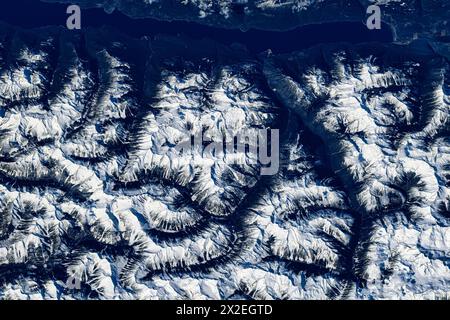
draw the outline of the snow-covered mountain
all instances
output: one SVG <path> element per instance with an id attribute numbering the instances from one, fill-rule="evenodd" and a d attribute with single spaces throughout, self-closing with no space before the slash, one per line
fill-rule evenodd
<path id="1" fill-rule="evenodd" d="M 155 39 L 131 39 L 106 29 L 87 29 L 77 34 L 58 28 L 24 31 L 1 25 L 0 38 L 0 297 L 6 299 L 91 299 L 95 298 L 120 299 L 241 299 L 318 299 L 447 298 L 450 284 L 450 219 L 449 63 L 444 56 L 427 45 L 324 45 L 285 55 L 263 54 L 256 58 L 239 46 L 228 47 L 214 42 L 161 36 Z M 258 164 L 231 161 L 224 153 L 215 152 L 206 157 L 200 147 L 184 153 L 176 153 L 176 144 L 200 132 L 210 137 L 223 133 L 258 128 L 280 129 L 280 169 L 276 175 L 262 176 Z"/>

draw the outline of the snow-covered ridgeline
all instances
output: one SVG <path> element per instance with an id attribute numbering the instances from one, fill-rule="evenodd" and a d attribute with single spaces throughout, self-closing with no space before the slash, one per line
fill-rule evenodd
<path id="1" fill-rule="evenodd" d="M 445 297 L 448 275 L 449 144 L 448 139 L 448 63 L 437 56 L 416 57 L 410 48 L 381 46 L 368 50 L 363 46 L 339 45 L 322 47 L 282 56 L 253 57 L 229 55 L 225 48 L 178 54 L 174 47 L 183 47 L 183 39 L 134 40 L 114 37 L 106 31 L 88 31 L 83 42 L 62 31 L 35 39 L 33 33 L 11 35 L 13 41 L 2 41 L 0 145 L 0 298 L 220 298 L 384 298 L 388 297 L 433 298 Z M 203 158 L 204 149 L 194 148 L 188 153 L 176 153 L 175 144 L 201 131 L 210 139 L 241 130 L 279 126 L 279 121 L 286 130 L 281 135 L 281 167 L 277 176 L 261 177 L 257 164 L 241 162 L 237 164 L 220 151 Z M 66 287 L 74 271 L 81 283 L 80 289 Z"/>

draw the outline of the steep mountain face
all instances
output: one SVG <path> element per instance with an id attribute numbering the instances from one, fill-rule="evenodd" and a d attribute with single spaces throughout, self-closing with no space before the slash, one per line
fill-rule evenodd
<path id="1" fill-rule="evenodd" d="M 134 40 L 105 29 L 87 29 L 78 34 L 57 28 L 26 31 L 0 26 L 0 297 L 41 299 L 146 298 L 266 299 L 389 298 L 448 298 L 449 281 L 450 216 L 449 61 L 428 47 L 383 45 L 325 45 L 290 54 L 253 56 L 240 46 L 227 47 L 213 42 L 168 37 Z M 280 167 L 276 175 L 261 175 L 261 163 L 249 158 L 246 149 L 232 154 L 206 146 L 208 141 L 258 129 L 279 129 Z M 179 153 L 177 146 L 200 135 L 205 139 L 200 144 Z"/>
<path id="2" fill-rule="evenodd" d="M 178 20 L 193 21 L 218 27 L 247 29 L 251 28 L 269 30 L 286 30 L 305 25 L 324 23 L 334 21 L 365 21 L 369 16 L 366 11 L 370 5 L 378 5 L 381 10 L 383 22 L 387 23 L 394 33 L 395 41 L 406 43 L 417 38 L 441 39 L 450 36 L 450 26 L 447 22 L 450 17 L 450 3 L 445 0 L 284 0 L 175 0 L 171 1 L 159 0 L 41 0 L 48 2 L 55 2 L 81 5 L 85 8 L 102 7 L 108 12 L 118 10 L 133 18 L 155 18 L 161 20 Z"/>

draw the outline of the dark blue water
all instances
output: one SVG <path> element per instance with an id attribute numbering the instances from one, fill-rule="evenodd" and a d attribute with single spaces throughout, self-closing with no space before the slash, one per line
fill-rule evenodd
<path id="1" fill-rule="evenodd" d="M 381 30 L 368 30 L 363 21 L 359 22 L 341 22 L 312 25 L 297 28 L 293 30 L 280 32 L 274 31 L 250 30 L 246 31 L 221 29 L 188 22 L 175 21 L 167 22 L 150 19 L 132 19 L 118 12 L 107 14 L 101 9 L 82 9 L 82 28 L 108 26 L 112 27 L 127 35 L 134 37 L 153 36 L 158 34 L 183 35 L 196 39 L 209 38 L 225 44 L 230 44 L 236 42 L 245 45 L 251 52 L 256 53 L 269 49 L 276 53 L 284 53 L 303 49 L 317 44 L 343 41 L 353 43 L 378 41 L 379 42 L 392 42 L 391 30 L 387 25 L 383 25 Z M 65 26 L 67 17 L 66 11 L 67 5 L 43 3 L 37 0 L 3 0 L 0 9 L 0 20 L 19 27 L 30 28 L 52 25 Z"/>

